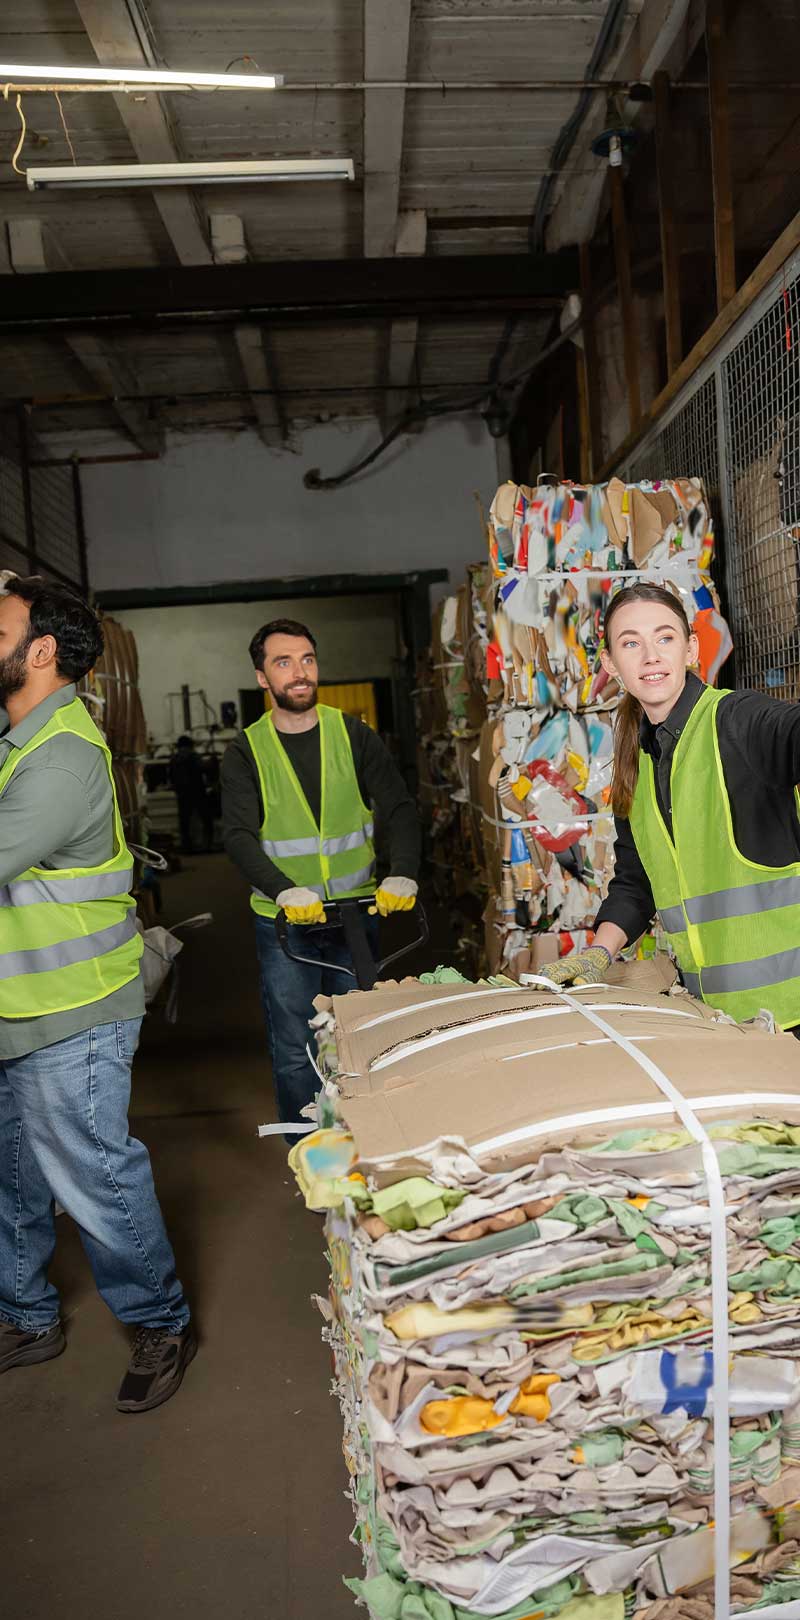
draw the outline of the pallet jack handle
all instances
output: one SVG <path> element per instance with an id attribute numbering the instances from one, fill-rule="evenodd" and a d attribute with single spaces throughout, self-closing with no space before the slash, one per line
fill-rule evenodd
<path id="1" fill-rule="evenodd" d="M 337 966 L 337 970 L 354 978 L 359 989 L 370 991 L 388 966 L 426 942 L 429 936 L 427 918 L 421 902 L 417 900 L 414 911 L 419 927 L 418 937 L 380 961 L 376 961 L 373 956 L 365 923 L 365 912 L 374 906 L 374 896 L 341 900 L 337 902 L 324 902 L 326 911 L 326 926 L 341 925 L 354 965 L 353 969 Z M 276 933 L 282 949 L 291 960 L 317 967 L 326 965 L 318 958 L 309 958 L 293 951 L 289 945 L 289 927 L 285 912 L 280 910 L 275 920 Z M 313 935 L 322 924 L 307 925 L 309 933 Z"/>

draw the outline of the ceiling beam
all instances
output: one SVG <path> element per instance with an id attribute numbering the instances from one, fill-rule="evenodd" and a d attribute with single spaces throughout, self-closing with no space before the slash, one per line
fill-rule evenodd
<path id="1" fill-rule="evenodd" d="M 282 398 L 278 392 L 279 385 L 274 352 L 268 331 L 250 323 L 235 326 L 233 335 L 262 440 L 269 448 L 284 447 L 288 439 L 288 424 Z"/>
<path id="2" fill-rule="evenodd" d="M 74 0 L 94 52 L 102 65 L 112 67 L 148 67 L 160 65 L 149 47 L 147 23 L 138 6 L 137 0 Z M 153 92 L 140 95 L 121 94 L 114 97 L 121 118 L 139 161 L 143 163 L 172 162 L 180 160 L 182 154 L 162 98 Z M 193 196 L 187 188 L 154 188 L 153 197 L 179 262 L 184 265 L 207 265 L 213 263 L 211 251 Z"/>
<path id="3" fill-rule="evenodd" d="M 344 325 L 355 320 L 434 316 L 442 320 L 492 317 L 561 307 L 565 295 L 579 285 L 577 250 L 568 249 L 556 254 L 462 256 L 456 260 L 440 257 L 268 262 L 158 269 L 105 271 L 100 275 L 72 272 L 9 278 L 0 307 L 0 330 L 30 331 L 56 327 L 110 328 L 175 323 L 236 325 L 242 320 L 266 320 L 301 325 L 313 322 Z"/>
<path id="4" fill-rule="evenodd" d="M 386 380 L 389 388 L 384 396 L 381 414 L 381 425 L 385 434 L 399 416 L 405 412 L 412 401 L 409 388 L 413 388 L 416 378 L 416 356 L 419 321 L 414 316 L 392 320 L 388 334 L 386 364 Z M 403 258 L 423 256 L 426 248 L 427 224 L 425 210 L 414 210 L 399 214 L 396 239 L 396 257 Z"/>
<path id="5" fill-rule="evenodd" d="M 382 258 L 394 253 L 398 221 L 405 107 L 405 88 L 365 90 L 363 104 L 363 251 L 366 258 Z M 411 0 L 364 0 L 364 80 L 403 82 L 406 78 L 410 32 Z"/>
<path id="6" fill-rule="evenodd" d="M 668 69 L 673 80 L 682 69 L 702 35 L 704 24 L 704 7 L 691 0 L 645 0 L 632 27 L 623 35 L 621 48 L 604 69 L 604 76 L 623 81 L 649 81 L 657 70 Z M 546 245 L 553 251 L 567 244 L 590 241 L 597 226 L 607 174 L 607 166 L 602 159 L 591 159 L 591 141 L 609 124 L 606 97 L 597 92 L 582 129 L 558 182 L 558 198 L 546 229 Z M 623 93 L 620 97 L 626 120 L 633 125 L 641 110 L 641 104 L 626 101 Z"/>
<path id="7" fill-rule="evenodd" d="M 280 392 L 280 379 L 274 349 L 268 329 L 252 323 L 240 323 L 234 327 L 232 337 L 239 365 L 243 374 L 262 441 L 270 448 L 285 447 L 289 434 L 289 426 Z M 241 264 L 248 261 L 249 255 L 243 222 L 237 214 L 215 213 L 208 216 L 214 260 L 217 265 Z"/>
<path id="8" fill-rule="evenodd" d="M 138 393 L 137 380 L 120 359 L 108 353 L 99 334 L 88 332 L 64 332 L 63 342 L 94 386 L 112 399 L 111 407 L 125 433 L 139 449 L 148 454 L 159 454 L 162 448 L 162 436 L 159 427 L 151 419 L 145 406 L 136 404 L 132 398 L 117 398 Z M 7 221 L 9 269 L 15 273 L 29 276 L 45 274 L 53 269 L 60 271 L 69 264 L 50 230 L 36 217 L 14 217 Z"/>

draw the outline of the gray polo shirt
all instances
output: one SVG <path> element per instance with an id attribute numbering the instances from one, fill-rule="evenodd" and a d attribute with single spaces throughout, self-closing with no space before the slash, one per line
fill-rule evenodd
<path id="1" fill-rule="evenodd" d="M 93 744 L 66 732 L 52 738 L 21 760 L 0 799 L 0 887 L 14 880 L 32 865 L 52 869 L 94 866 L 111 859 L 113 852 L 113 798 L 104 756 Z M 0 1063 L 57 1042 L 99 1024 L 141 1017 L 145 1009 L 141 974 L 127 985 L 94 1003 L 66 1012 L 25 1019 L 0 1018 Z M 40 731 L 58 708 L 71 703 L 77 692 L 72 683 L 47 698 L 10 730 L 6 713 L 0 708 L 0 770 L 13 749 L 20 749 Z"/>

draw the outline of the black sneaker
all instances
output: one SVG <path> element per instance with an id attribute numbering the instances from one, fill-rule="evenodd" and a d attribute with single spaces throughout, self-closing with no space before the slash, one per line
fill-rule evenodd
<path id="1" fill-rule="evenodd" d="M 34 1365 L 57 1357 L 65 1348 L 66 1342 L 60 1322 L 56 1322 L 47 1330 L 36 1332 L 20 1329 L 0 1319 L 0 1375 L 14 1367 Z"/>
<path id="2" fill-rule="evenodd" d="M 195 1355 L 198 1347 L 196 1335 L 191 1322 L 181 1333 L 175 1333 L 165 1327 L 156 1328 L 142 1327 L 138 1329 L 133 1343 L 130 1362 L 117 1396 L 117 1409 L 125 1414 L 148 1411 L 170 1399 L 178 1389 L 188 1366 Z"/>

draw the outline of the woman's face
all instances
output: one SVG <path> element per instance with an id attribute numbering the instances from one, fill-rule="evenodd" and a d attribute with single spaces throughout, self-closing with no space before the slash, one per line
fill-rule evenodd
<path id="1" fill-rule="evenodd" d="M 662 603 L 634 600 L 615 610 L 610 627 L 610 646 L 601 652 L 601 660 L 607 672 L 618 677 L 627 691 L 641 703 L 650 720 L 658 724 L 666 718 L 683 690 L 687 671 L 697 660 L 699 651 L 698 639 L 693 635 L 687 640 L 685 629 L 677 615 Z"/>

